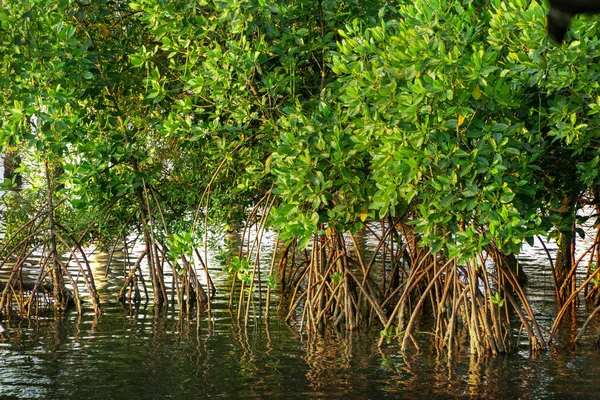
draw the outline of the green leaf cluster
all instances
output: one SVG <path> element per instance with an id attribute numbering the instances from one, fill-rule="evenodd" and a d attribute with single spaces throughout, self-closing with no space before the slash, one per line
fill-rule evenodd
<path id="1" fill-rule="evenodd" d="M 328 66 L 336 76 L 323 91 L 317 105 L 308 116 L 304 106 L 289 111 L 274 159 L 277 190 L 283 201 L 274 218 L 285 235 L 305 237 L 327 225 L 344 230 L 361 229 L 363 209 L 374 219 L 390 217 L 412 225 L 422 244 L 466 261 L 493 243 L 507 253 L 518 252 L 523 242 L 564 223 L 575 214 L 558 211 L 569 193 L 585 193 L 597 186 L 598 137 L 594 115 L 597 111 L 597 54 L 594 50 L 594 22 L 574 25 L 574 35 L 583 37 L 569 46 L 558 48 L 548 41 L 544 30 L 545 12 L 541 4 L 522 1 L 485 3 L 474 1 L 441 0 L 426 2 L 406 2 L 384 12 L 378 23 L 357 18 L 338 30 L 337 47 L 329 53 Z"/>
<path id="2" fill-rule="evenodd" d="M 269 222 L 285 241 L 298 238 L 301 249 L 308 246 L 313 235 L 331 229 L 342 232 L 362 230 L 367 219 L 389 218 L 412 226 L 422 244 L 466 261 L 492 243 L 509 253 L 518 251 L 523 241 L 554 228 L 563 229 L 575 219 L 577 205 L 570 204 L 565 213 L 565 199 L 596 191 L 599 184 L 598 126 L 600 65 L 596 21 L 576 19 L 570 44 L 557 47 L 546 39 L 544 6 L 528 1 L 431 0 L 426 2 L 237 0 L 227 1 L 142 0 L 111 2 L 28 0 L 10 4 L 0 15 L 0 150 L 17 152 L 24 157 L 22 170 L 33 193 L 40 188 L 39 167 L 48 160 L 61 196 L 67 199 L 75 220 L 97 223 L 92 235 L 109 238 L 122 230 L 139 230 L 142 193 L 159 205 L 168 231 L 177 236 L 190 231 L 197 213 L 215 226 L 244 222 L 249 210 L 269 191 L 277 197 Z"/>

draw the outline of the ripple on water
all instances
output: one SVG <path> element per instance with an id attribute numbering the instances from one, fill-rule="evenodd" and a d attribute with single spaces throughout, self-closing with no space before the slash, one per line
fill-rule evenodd
<path id="1" fill-rule="evenodd" d="M 467 354 L 455 355 L 451 364 L 424 341 L 420 353 L 407 357 L 399 354 L 396 346 L 392 345 L 380 351 L 375 344 L 379 332 L 328 332 L 325 338 L 309 340 L 284 323 L 273 313 L 269 324 L 251 318 L 248 330 L 238 324 L 228 307 L 229 281 L 216 262 L 209 263 L 218 292 L 212 307 L 212 319 L 187 324 L 175 312 L 155 313 L 152 302 L 130 310 L 113 299 L 123 280 L 125 257 L 117 254 L 115 266 L 106 271 L 106 255 L 98 255 L 95 271 L 105 277 L 98 280 L 104 306 L 102 317 L 95 319 L 89 307 L 80 319 L 70 314 L 63 322 L 46 317 L 36 324 L 7 324 L 8 331 L 0 334 L 0 397 L 57 399 L 72 398 L 122 399 L 141 398 L 357 398 L 518 398 L 535 399 L 558 398 L 573 394 L 581 398 L 600 392 L 600 356 L 589 340 L 599 326 L 594 325 L 576 354 L 564 348 L 537 356 L 529 353 L 525 337 L 517 353 L 490 359 L 475 360 Z M 545 251 L 537 246 L 524 249 L 519 259 L 531 279 L 525 290 L 543 327 L 550 328 L 556 311 L 552 279 Z M 270 261 L 268 254 L 264 263 L 267 269 Z M 577 312 L 583 315 L 585 310 L 580 307 Z M 551 243 L 548 250 L 556 252 Z M 377 246 L 368 240 L 366 245 Z"/>

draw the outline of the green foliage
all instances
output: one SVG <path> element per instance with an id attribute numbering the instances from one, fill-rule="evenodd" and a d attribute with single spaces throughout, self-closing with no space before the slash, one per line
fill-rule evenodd
<path id="1" fill-rule="evenodd" d="M 495 304 L 500 308 L 504 306 L 505 301 L 497 291 L 493 296 L 490 297 L 490 301 L 494 304 Z"/>
<path id="2" fill-rule="evenodd" d="M 380 332 L 380 336 L 384 338 L 385 338 L 387 344 L 391 344 L 392 340 L 401 336 L 401 334 L 399 331 L 398 327 L 390 326 L 389 328 L 381 330 Z"/>
<path id="3" fill-rule="evenodd" d="M 331 273 L 330 277 L 332 281 L 335 286 L 339 285 L 343 276 L 343 273 L 341 272 L 336 272 L 332 274 Z"/>
<path id="4" fill-rule="evenodd" d="M 275 289 L 277 284 L 276 282 L 276 278 L 274 275 L 270 274 L 267 277 L 267 286 L 272 290 L 274 290 Z"/>
<path id="5" fill-rule="evenodd" d="M 29 0 L 10 4 L 0 15 L 0 113 L 0 148 L 24 155 L 26 164 L 39 167 L 46 160 L 56 172 L 57 196 L 67 199 L 71 219 L 93 226 L 91 237 L 108 239 L 123 230 L 139 230 L 142 193 L 154 201 L 150 208 L 159 205 L 176 254 L 186 251 L 184 233 L 193 231 L 196 212 L 214 225 L 243 222 L 249 209 L 271 188 L 278 199 L 269 221 L 285 241 L 298 238 L 300 249 L 308 246 L 314 233 L 358 231 L 368 219 L 392 218 L 412 225 L 422 244 L 466 261 L 494 242 L 508 253 L 518 251 L 522 242 L 551 229 L 569 227 L 576 213 L 574 204 L 564 213 L 565 198 L 575 198 L 599 185 L 598 127 L 600 66 L 594 21 L 574 21 L 572 43 L 558 48 L 547 40 L 544 30 L 544 9 L 536 2 L 516 1 L 434 0 L 426 2 L 401 2 L 393 7 L 382 1 L 161 1 L 88 2 Z M 32 194 L 42 187 L 33 167 L 25 172 Z"/>
<path id="6" fill-rule="evenodd" d="M 422 239 L 420 243 L 466 261 L 493 242 L 509 253 L 519 251 L 522 242 L 549 230 L 551 225 L 566 226 L 575 213 L 558 213 L 566 195 L 582 192 L 597 185 L 598 139 L 594 125 L 598 80 L 593 40 L 572 43 L 571 48 L 555 48 L 544 36 L 544 10 L 536 3 L 520 1 L 508 3 L 497 1 L 488 6 L 469 1 L 442 0 L 425 3 L 406 3 L 389 12 L 394 18 L 371 24 L 357 18 L 338 31 L 340 39 L 335 50 L 330 52 L 327 65 L 338 77 L 328 84 L 310 115 L 305 107 L 293 109 L 282 120 L 284 131 L 273 159 L 278 194 L 284 199 L 275 217 L 275 226 L 283 232 L 283 237 L 306 237 L 328 225 L 344 231 L 360 229 L 364 221 L 357 217 L 366 209 L 372 218 L 392 217 L 405 219 Z M 586 78 L 575 77 L 581 67 Z"/>

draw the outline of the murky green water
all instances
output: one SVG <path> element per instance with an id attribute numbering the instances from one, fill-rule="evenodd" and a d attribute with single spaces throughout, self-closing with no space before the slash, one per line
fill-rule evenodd
<path id="1" fill-rule="evenodd" d="M 144 398 L 365 398 L 511 398 L 534 399 L 559 398 L 597 398 L 600 391 L 600 353 L 592 347 L 578 349 L 577 353 L 567 351 L 549 352 L 538 357 L 531 357 L 526 352 L 477 362 L 468 358 L 460 359 L 451 366 L 426 348 L 408 361 L 389 347 L 383 355 L 376 349 L 374 338 L 359 334 L 339 335 L 332 333 L 323 339 L 304 341 L 292 329 L 273 320 L 269 325 L 259 324 L 246 333 L 228 322 L 228 312 L 222 308 L 214 310 L 217 320 L 213 329 L 201 325 L 200 330 L 172 318 L 141 311 L 134 315 L 125 314 L 120 305 L 114 304 L 96 324 L 90 314 L 79 321 L 72 317 L 63 321 L 43 320 L 36 326 L 11 326 L 0 338 L 0 397 L 5 398 L 38 398 L 49 399 L 84 398 L 121 399 Z"/>
<path id="2" fill-rule="evenodd" d="M 381 351 L 376 346 L 378 332 L 327 332 L 324 337 L 309 339 L 301 336 L 296 329 L 282 322 L 282 317 L 275 312 L 270 321 L 253 321 L 247 331 L 238 326 L 226 306 L 227 286 L 224 276 L 215 271 L 213 276 L 220 289 L 213 304 L 212 320 L 202 319 L 199 326 L 180 321 L 175 313 L 156 313 L 151 306 L 132 310 L 112 300 L 119 287 L 121 272 L 114 268 L 104 279 L 98 273 L 105 312 L 97 322 L 90 313 L 78 319 L 74 312 L 63 320 L 43 319 L 36 323 L 24 321 L 2 322 L 7 331 L 0 333 L 0 398 L 83 399 L 138 399 L 168 398 L 185 399 L 218 398 L 277 398 L 426 399 L 430 398 L 593 399 L 600 397 L 600 353 L 592 341 L 599 324 L 593 323 L 581 346 L 575 349 L 558 348 L 539 355 L 530 355 L 526 344 L 515 354 L 481 360 L 459 354 L 451 363 L 427 344 L 427 335 L 422 335 L 423 343 L 420 353 L 404 358 L 393 345 Z M 539 250 L 531 249 L 521 258 L 533 280 L 527 290 L 543 326 L 550 328 L 555 310 L 551 277 Z M 563 340 L 575 336 L 583 320 L 571 329 L 567 323 L 561 333 Z M 575 312 L 584 316 L 585 304 Z"/>

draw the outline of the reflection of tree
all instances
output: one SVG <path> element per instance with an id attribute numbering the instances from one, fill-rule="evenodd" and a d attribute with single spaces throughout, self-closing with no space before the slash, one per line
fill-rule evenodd
<path id="1" fill-rule="evenodd" d="M 369 383 L 367 374 L 363 372 L 368 366 L 368 358 L 364 356 L 367 352 L 356 347 L 362 345 L 369 345 L 367 341 L 356 340 L 358 336 L 354 332 L 344 335 L 328 332 L 328 337 L 315 337 L 307 339 L 305 343 L 306 353 L 305 358 L 308 368 L 306 375 L 309 385 L 313 391 L 313 395 L 325 398 L 337 397 L 346 398 L 353 393 L 368 393 Z M 372 353 L 377 354 L 374 347 Z"/>

